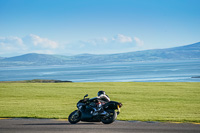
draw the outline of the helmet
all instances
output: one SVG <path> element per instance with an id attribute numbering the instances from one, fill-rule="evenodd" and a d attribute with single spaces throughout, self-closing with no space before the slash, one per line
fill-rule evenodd
<path id="1" fill-rule="evenodd" d="M 103 94 L 104 96 L 106 94 L 105 91 L 100 91 L 96 94 L 99 96 Z"/>

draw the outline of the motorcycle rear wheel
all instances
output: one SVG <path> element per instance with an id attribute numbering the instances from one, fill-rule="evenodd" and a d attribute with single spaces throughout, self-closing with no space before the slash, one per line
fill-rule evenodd
<path id="1" fill-rule="evenodd" d="M 77 111 L 79 110 L 76 110 L 74 111 L 69 115 L 68 120 L 71 124 L 75 124 L 81 120 L 81 116 L 80 112 Z"/>
<path id="2" fill-rule="evenodd" d="M 104 117 L 101 119 L 102 123 L 106 124 L 110 124 L 115 121 L 117 117 L 117 112 L 116 114 L 115 110 L 109 110 L 105 111 L 110 115 Z"/>

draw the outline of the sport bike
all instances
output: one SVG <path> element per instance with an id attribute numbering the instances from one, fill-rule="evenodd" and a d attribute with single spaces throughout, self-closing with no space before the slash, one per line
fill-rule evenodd
<path id="1" fill-rule="evenodd" d="M 79 109 L 74 111 L 69 115 L 68 120 L 71 124 L 75 124 L 79 122 L 79 121 L 92 122 L 101 122 L 105 124 L 109 124 L 115 121 L 120 112 L 120 108 L 122 107 L 122 103 L 116 102 L 117 101 L 104 102 L 98 99 L 97 97 L 93 98 L 85 98 L 88 97 L 88 94 L 84 96 L 84 98 L 80 100 L 77 104 L 77 108 Z M 99 102 L 103 103 L 102 104 L 101 110 L 102 109 L 104 113 L 97 112 L 95 109 L 98 105 Z M 117 111 L 117 112 L 115 111 L 116 109 Z"/>

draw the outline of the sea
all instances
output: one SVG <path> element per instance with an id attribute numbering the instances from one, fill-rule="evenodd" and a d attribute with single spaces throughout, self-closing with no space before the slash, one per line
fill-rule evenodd
<path id="1" fill-rule="evenodd" d="M 49 79 L 66 81 L 79 82 L 200 82 L 200 60 L 190 60 L 188 61 L 171 61 L 149 62 L 138 62 L 118 63 L 96 64 L 84 65 L 84 64 L 52 66 L 27 66 L 5 67 L 0 67 L 0 81 L 19 81 L 23 80 L 42 79 Z"/>

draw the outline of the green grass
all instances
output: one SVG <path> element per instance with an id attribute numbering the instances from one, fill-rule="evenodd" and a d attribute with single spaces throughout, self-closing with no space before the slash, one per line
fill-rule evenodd
<path id="1" fill-rule="evenodd" d="M 121 113 L 118 117 L 118 120 L 128 120 L 151 121 L 163 121 L 186 122 L 200 122 L 200 82 L 191 83 L 189 82 L 183 82 L 179 83 L 175 82 L 169 83 L 164 83 L 160 82 L 158 83 L 136 82 L 106 82 L 104 83 L 0 83 L 0 117 L 20 117 L 43 118 L 67 118 L 72 111 L 76 109 L 76 104 L 78 100 L 82 99 L 85 94 L 89 94 L 89 97 L 93 97 L 96 96 L 99 90 L 105 90 L 112 100 L 122 102 L 123 106 L 121 109 Z"/>

